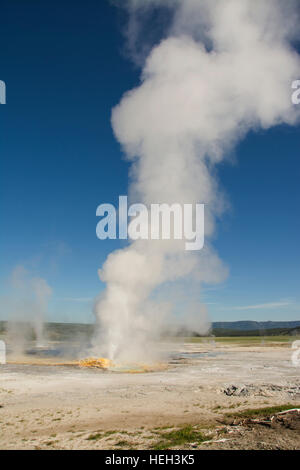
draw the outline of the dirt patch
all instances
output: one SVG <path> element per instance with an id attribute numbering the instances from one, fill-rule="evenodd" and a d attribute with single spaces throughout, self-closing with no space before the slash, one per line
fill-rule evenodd
<path id="1" fill-rule="evenodd" d="M 249 413 L 244 413 L 244 416 L 250 415 L 251 417 L 237 417 L 232 419 L 231 424 L 226 424 L 216 429 L 216 438 L 210 442 L 205 443 L 204 447 L 208 447 L 214 449 L 234 449 L 257 450 L 300 450 L 300 408 L 280 412 L 275 414 L 265 414 L 261 409 L 253 410 Z M 229 418 L 225 417 L 225 422 Z M 288 406 L 283 407 L 288 409 Z M 255 415 L 260 417 L 253 417 Z"/>

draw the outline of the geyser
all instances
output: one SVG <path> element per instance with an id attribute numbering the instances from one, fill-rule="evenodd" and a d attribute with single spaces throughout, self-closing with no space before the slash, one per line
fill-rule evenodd
<path id="1" fill-rule="evenodd" d="M 37 348 L 42 348 L 46 346 L 46 340 L 44 334 L 44 323 L 46 318 L 49 300 L 52 294 L 52 290 L 45 279 L 33 276 L 23 266 L 19 265 L 13 271 L 11 278 L 11 283 L 13 291 L 13 295 L 9 303 L 10 314 L 9 315 L 9 322 L 8 326 L 11 338 L 12 348 L 15 350 L 24 350 L 26 341 L 31 325 L 33 329 Z"/>
<path id="2" fill-rule="evenodd" d="M 130 198 L 147 206 L 154 203 L 205 204 L 205 248 L 200 252 L 186 252 L 180 240 L 138 240 L 110 254 L 100 270 L 100 277 L 107 287 L 96 304 L 95 311 L 100 327 L 94 343 L 100 353 L 115 361 L 149 360 L 153 351 L 152 342 L 158 335 L 172 309 L 172 296 L 167 294 L 162 302 L 155 301 L 156 294 L 163 286 L 181 282 L 198 283 L 212 283 L 222 280 L 227 271 L 210 245 L 210 238 L 214 231 L 216 219 L 226 207 L 225 199 L 219 190 L 215 176 L 215 166 L 225 158 L 233 147 L 249 130 L 266 129 L 284 123 L 294 125 L 299 117 L 299 108 L 291 105 L 291 82 L 297 77 L 300 67 L 299 56 L 292 46 L 297 30 L 297 2 L 273 0 L 177 0 L 162 2 L 151 0 L 141 2 L 133 1 L 126 2 L 131 16 L 146 19 L 151 7 L 169 6 L 172 22 L 161 42 L 152 49 L 143 65 L 140 85 L 126 93 L 112 112 L 112 126 L 115 134 L 131 164 Z M 127 30 L 131 45 L 140 42 L 142 27 L 135 22 L 136 27 Z M 200 323 L 208 324 L 199 318 Z"/>

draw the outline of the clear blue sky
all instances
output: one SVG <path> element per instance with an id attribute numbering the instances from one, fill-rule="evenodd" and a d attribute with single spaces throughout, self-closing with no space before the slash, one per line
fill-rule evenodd
<path id="1" fill-rule="evenodd" d="M 42 2 L 13 0 L 3 2 L 1 9 L 2 23 L 0 33 L 0 78 L 7 84 L 7 105 L 0 106 L 1 200 L 1 296 L 8 293 L 9 278 L 15 266 L 22 264 L 34 274 L 46 278 L 53 289 L 49 319 L 67 321 L 92 321 L 92 300 L 102 288 L 96 272 L 110 251 L 120 246 L 118 241 L 101 241 L 96 238 L 96 207 L 103 202 L 117 203 L 119 194 L 127 194 L 128 167 L 114 138 L 110 124 L 111 109 L 120 99 L 123 93 L 137 84 L 140 72 L 125 56 L 120 13 L 105 0 Z M 233 163 L 222 164 L 219 168 L 219 180 L 231 203 L 231 210 L 220 220 L 214 246 L 231 270 L 225 284 L 206 289 L 204 295 L 212 320 L 254 319 L 259 320 L 300 320 L 299 267 L 299 247 L 300 231 L 299 220 L 300 128 L 279 127 L 266 132 L 249 135 L 236 150 Z M 5 312 L 0 310 L 0 318 L 5 318 Z"/>

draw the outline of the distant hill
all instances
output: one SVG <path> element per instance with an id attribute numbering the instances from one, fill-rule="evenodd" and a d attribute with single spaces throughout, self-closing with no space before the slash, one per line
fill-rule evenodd
<path id="1" fill-rule="evenodd" d="M 209 334 L 218 337 L 255 336 L 300 335 L 300 321 L 289 321 L 283 322 L 270 321 L 266 322 L 244 321 L 238 321 L 234 322 L 213 322 Z M 45 323 L 45 336 L 48 340 L 55 341 L 81 341 L 88 342 L 92 337 L 94 330 L 94 326 L 90 324 L 68 323 Z M 32 327 L 26 328 L 26 324 L 19 323 L 19 328 L 25 330 L 27 339 L 34 339 L 35 336 Z M 200 336 L 197 332 L 193 332 L 183 327 L 176 333 L 176 336 Z M 8 324 L 4 321 L 0 321 L 0 338 L 6 335 Z M 167 327 L 165 333 L 167 336 L 169 332 Z"/>
<path id="2" fill-rule="evenodd" d="M 264 322 L 250 321 L 236 321 L 232 322 L 212 322 L 212 328 L 215 329 L 237 330 L 242 331 L 253 330 L 251 331 L 258 330 L 283 329 L 292 329 L 300 327 L 300 321 L 268 321 Z"/>

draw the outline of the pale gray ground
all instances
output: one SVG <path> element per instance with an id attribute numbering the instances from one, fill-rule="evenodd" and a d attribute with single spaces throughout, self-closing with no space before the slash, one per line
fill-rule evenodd
<path id="1" fill-rule="evenodd" d="M 120 446 L 136 448 L 150 448 L 158 438 L 154 428 L 189 424 L 198 425 L 205 430 L 214 429 L 223 413 L 233 410 L 300 402 L 300 369 L 291 363 L 291 348 L 287 345 L 278 347 L 268 346 L 211 345 L 191 343 L 177 346 L 177 356 L 165 371 L 137 374 L 104 372 L 95 369 L 88 370 L 70 366 L 60 366 L 8 364 L 0 367 L 0 449 L 30 449 L 39 448 L 80 449 L 91 448 L 106 449 Z M 229 396 L 222 391 L 233 384 L 245 390 Z M 101 434 L 98 439 L 90 440 L 86 439 L 95 433 Z M 206 445 L 220 448 L 227 445 L 222 443 Z"/>

